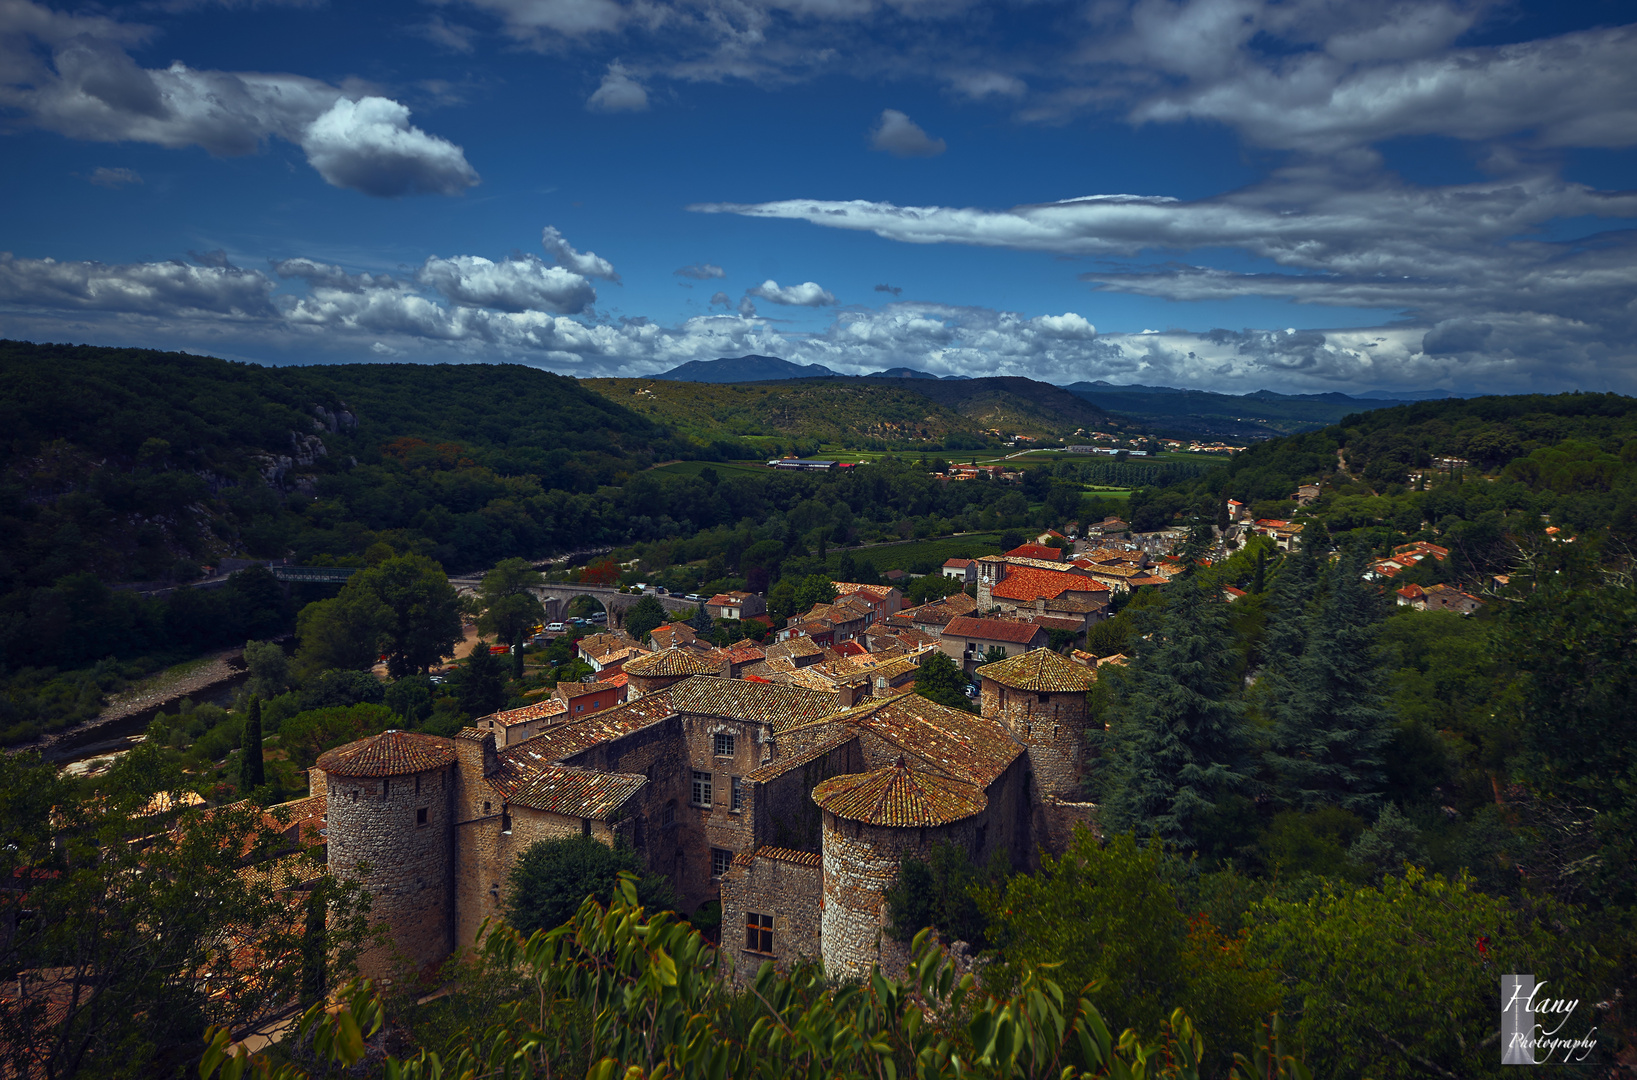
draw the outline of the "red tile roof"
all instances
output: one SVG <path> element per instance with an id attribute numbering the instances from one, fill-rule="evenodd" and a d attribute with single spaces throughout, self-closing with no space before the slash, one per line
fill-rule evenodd
<path id="1" fill-rule="evenodd" d="M 1028 543 L 1003 553 L 1005 556 L 1046 560 L 1062 560 L 1062 550 L 1043 545 Z"/>
<path id="2" fill-rule="evenodd" d="M 1083 575 L 1062 571 L 1043 570 L 1031 567 L 1011 567 L 1003 579 L 991 589 L 991 596 L 1014 601 L 1031 601 L 1041 598 L 1055 598 L 1066 592 L 1108 592 L 1110 586 Z"/>
<path id="3" fill-rule="evenodd" d="M 453 763 L 457 757 L 452 740 L 437 736 L 399 731 L 389 731 L 349 743 L 326 752 L 317 759 L 317 766 L 327 774 L 360 777 L 404 775 L 436 769 Z"/>
<path id="4" fill-rule="evenodd" d="M 1095 674 L 1090 670 L 1046 649 L 1037 649 L 1030 652 L 978 667 L 978 677 L 1015 689 L 1038 692 L 1085 692 L 1090 690 L 1095 681 Z"/>
<path id="5" fill-rule="evenodd" d="M 833 777 L 815 786 L 812 798 L 823 809 L 843 818 L 880 826 L 913 827 L 946 825 L 983 811 L 987 803 L 986 795 L 975 786 L 927 772 L 911 770 L 901 757 L 898 764 L 866 773 Z"/>
<path id="6" fill-rule="evenodd" d="M 953 618 L 945 627 L 942 634 L 947 637 L 966 637 L 1028 645 L 1044 632 L 1032 624 L 995 619 L 982 619 L 964 616 Z"/>
<path id="7" fill-rule="evenodd" d="M 548 764 L 513 792 L 508 800 L 515 805 L 582 818 L 603 819 L 621 807 L 646 784 L 646 778 L 642 775 L 607 773 L 595 770 Z"/>
<path id="8" fill-rule="evenodd" d="M 626 661 L 625 670 L 630 674 L 645 677 L 663 677 L 721 673 L 721 664 L 689 649 L 674 647 Z"/>

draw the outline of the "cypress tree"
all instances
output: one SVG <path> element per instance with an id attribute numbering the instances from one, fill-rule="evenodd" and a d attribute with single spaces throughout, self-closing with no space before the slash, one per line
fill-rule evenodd
<path id="1" fill-rule="evenodd" d="M 260 697 L 253 695 L 250 701 L 242 739 L 239 782 L 239 791 L 242 796 L 248 796 L 257 788 L 265 784 L 265 772 Z"/>
<path id="2" fill-rule="evenodd" d="M 701 602 L 689 624 L 698 635 L 709 636 L 714 630 L 714 622 L 705 607 L 705 603 Z"/>
<path id="3" fill-rule="evenodd" d="M 327 918 L 326 889 L 327 879 L 321 876 L 308 896 L 304 920 L 300 951 L 302 968 L 299 992 L 299 1004 L 305 1008 L 323 999 L 327 990 Z"/>
<path id="4" fill-rule="evenodd" d="M 1234 651 L 1223 646 L 1231 635 L 1225 603 L 1209 576 L 1195 572 L 1190 567 L 1168 586 L 1167 606 L 1154 633 L 1138 643 L 1135 661 L 1118 679 L 1109 713 L 1109 731 L 1098 739 L 1105 751 L 1099 782 L 1107 831 L 1159 836 L 1181 847 L 1196 847 L 1198 822 L 1220 799 L 1248 785 L 1249 753 L 1242 702 L 1235 697 Z"/>
<path id="5" fill-rule="evenodd" d="M 1264 547 L 1258 549 L 1251 592 L 1256 595 L 1260 595 L 1266 590 L 1266 551 Z"/>
<path id="6" fill-rule="evenodd" d="M 1383 693 L 1383 660 L 1375 641 L 1387 608 L 1377 589 L 1362 578 L 1368 555 L 1356 546 L 1346 551 L 1330 569 L 1324 595 L 1309 618 L 1306 648 L 1269 704 L 1274 724 L 1272 747 L 1267 759 L 1280 778 L 1283 798 L 1305 810 L 1328 804 L 1366 813 L 1374 811 L 1385 785 L 1384 753 L 1391 736 L 1392 715 Z"/>

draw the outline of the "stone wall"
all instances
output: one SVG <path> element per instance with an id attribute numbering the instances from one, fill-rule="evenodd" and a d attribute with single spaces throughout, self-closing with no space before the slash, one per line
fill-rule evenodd
<path id="1" fill-rule="evenodd" d="M 764 780 L 749 784 L 747 807 L 752 843 L 756 846 L 769 845 L 781 848 L 817 853 L 822 850 L 821 811 L 812 800 L 811 791 L 822 781 L 834 776 L 865 771 L 864 757 L 858 738 L 853 738 Z M 799 761 L 802 755 L 795 755 L 792 760 Z"/>
<path id="2" fill-rule="evenodd" d="M 980 693 L 981 711 L 984 716 L 1000 720 L 1016 740 L 1027 747 L 1035 780 L 1034 798 L 1077 797 L 1080 791 L 1088 721 L 1086 696 L 1083 692 L 1042 694 L 1010 688 L 989 679 L 982 679 Z"/>
<path id="3" fill-rule="evenodd" d="M 883 893 L 896 880 L 901 854 L 908 852 L 924 858 L 936 843 L 947 841 L 972 849 L 978 828 L 986 823 L 986 813 L 940 828 L 885 828 L 842 819 L 826 811 L 823 817 L 823 902 L 821 922 L 821 950 L 827 974 L 841 982 L 866 978 L 873 963 L 880 963 L 888 978 L 903 978 L 909 957 L 908 943 L 895 940 L 884 929 L 889 920 Z"/>
<path id="4" fill-rule="evenodd" d="M 1059 858 L 1067 849 L 1077 829 L 1088 829 L 1097 840 L 1102 838 L 1097 804 L 1086 802 L 1072 802 L 1055 799 L 1046 799 L 1036 807 L 1035 816 L 1040 823 L 1038 843 L 1051 855 Z"/>
<path id="5" fill-rule="evenodd" d="M 820 959 L 821 945 L 822 871 L 815 857 L 810 864 L 776 856 L 742 859 L 721 881 L 722 914 L 721 953 L 731 964 L 737 986 L 751 981 L 763 962 L 771 959 L 779 971 L 786 971 L 799 959 Z M 773 950 L 771 954 L 747 949 L 746 916 L 751 913 L 773 916 Z"/>
<path id="6" fill-rule="evenodd" d="M 455 917 L 453 844 L 454 768 L 447 766 L 417 774 L 364 778 L 330 775 L 324 778 L 327 795 L 326 835 L 329 867 L 336 876 L 361 879 L 372 896 L 371 919 L 387 926 L 390 944 L 370 949 L 359 960 L 360 974 L 373 978 L 390 977 L 400 960 L 416 972 L 441 962 L 452 950 Z M 367 862 L 367 876 L 358 868 Z"/>

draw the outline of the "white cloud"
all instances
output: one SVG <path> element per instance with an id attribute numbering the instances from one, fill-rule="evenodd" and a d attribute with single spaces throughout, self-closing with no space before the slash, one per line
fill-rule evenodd
<path id="1" fill-rule="evenodd" d="M 409 124 L 409 110 L 399 103 L 381 97 L 366 97 L 357 101 L 339 100 L 307 127 L 300 142 L 314 168 L 332 185 L 384 197 L 424 193 L 452 195 L 480 182 L 477 173 L 466 161 L 460 148 Z"/>
<path id="2" fill-rule="evenodd" d="M 91 184 L 112 189 L 117 189 L 124 186 L 143 183 L 142 177 L 132 169 L 121 167 L 97 167 L 86 179 Z"/>
<path id="3" fill-rule="evenodd" d="M 713 294 L 709 301 L 709 306 L 713 307 L 717 305 L 727 308 L 732 307 L 732 299 L 725 291 L 718 291 Z"/>
<path id="4" fill-rule="evenodd" d="M 747 290 L 748 295 L 755 296 L 773 303 L 788 306 L 816 307 L 833 305 L 837 302 L 834 295 L 812 281 L 783 288 L 773 279 L 768 279 L 760 285 Z"/>
<path id="5" fill-rule="evenodd" d="M 648 107 L 648 94 L 642 84 L 630 76 L 620 61 L 613 61 L 609 66 L 598 88 L 587 101 L 586 106 L 589 110 L 598 112 L 645 111 Z"/>
<path id="6" fill-rule="evenodd" d="M 414 281 L 387 274 L 355 273 L 312 259 L 284 259 L 273 266 L 280 279 L 305 284 L 302 294 L 277 293 L 274 279 L 256 271 L 173 262 L 113 265 L 0 256 L 0 333 L 17 339 L 128 342 L 137 330 L 147 342 L 248 355 L 287 351 L 291 356 L 354 359 L 371 356 L 429 360 L 516 360 L 575 374 L 649 374 L 692 359 L 758 353 L 860 373 L 901 365 L 944 374 L 1025 376 L 1058 384 L 1091 379 L 1195 386 L 1239 392 L 1258 386 L 1289 392 L 1442 386 L 1459 391 L 1637 390 L 1637 328 L 1631 315 L 1602 323 L 1517 309 L 1349 330 L 1163 332 L 1101 335 L 1079 312 L 1034 316 L 975 307 L 914 303 L 840 311 L 828 326 L 814 333 L 782 332 L 758 317 L 747 294 L 738 313 L 702 316 L 666 327 L 641 318 L 611 322 L 564 314 L 579 298 L 548 286 L 573 274 L 537 260 L 429 259 Z M 1604 264 L 1610 292 L 1633 293 L 1613 257 Z M 731 298 L 719 293 L 711 302 L 731 306 Z"/>
<path id="7" fill-rule="evenodd" d="M 900 157 L 930 157 L 942 154 L 947 148 L 944 139 L 933 139 L 904 113 L 893 109 L 885 109 L 871 131 L 871 146 L 875 149 L 885 151 Z"/>
<path id="8" fill-rule="evenodd" d="M 354 96 L 320 80 L 287 74 L 235 73 L 194 69 L 178 61 L 163 69 L 141 69 L 124 50 L 148 37 L 148 30 L 104 19 L 60 15 L 25 0 L 10 0 L 0 8 L 0 102 L 27 124 L 76 139 L 107 142 L 138 141 L 170 148 L 198 146 L 219 157 L 255 153 L 268 138 L 277 137 L 302 146 L 311 165 L 331 184 L 382 197 L 420 192 L 454 194 L 479 181 L 458 146 L 411 126 L 407 107 L 383 97 Z"/>
<path id="9" fill-rule="evenodd" d="M 542 246 L 553 258 L 557 265 L 582 276 L 601 278 L 617 283 L 622 280 L 610 262 L 589 251 L 582 253 L 573 248 L 563 237 L 559 230 L 552 226 L 546 226 L 542 232 Z"/>
<path id="10" fill-rule="evenodd" d="M 506 312 L 548 311 L 558 314 L 575 314 L 583 311 L 596 300 L 595 291 L 585 277 L 559 266 L 550 266 L 534 256 L 513 257 L 497 262 L 477 256 L 457 256 L 448 259 L 429 257 L 415 277 L 418 282 L 433 287 L 458 304 L 499 309 Z"/>
<path id="11" fill-rule="evenodd" d="M 698 263 L 682 267 L 672 272 L 677 276 L 698 280 L 722 279 L 726 277 L 726 272 L 722 267 L 707 263 Z"/>

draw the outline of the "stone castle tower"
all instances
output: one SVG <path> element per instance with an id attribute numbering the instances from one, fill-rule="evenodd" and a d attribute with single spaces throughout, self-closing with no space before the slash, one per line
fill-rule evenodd
<path id="1" fill-rule="evenodd" d="M 359 960 L 359 974 L 373 978 L 389 977 L 400 960 L 417 970 L 442 962 L 454 948 L 453 855 L 453 821 L 456 753 L 452 740 L 391 730 L 332 750 L 322 755 L 312 773 L 313 792 L 326 794 L 328 863 L 334 874 L 362 879 L 372 896 L 371 921 L 386 923 L 390 943 L 367 951 Z M 368 864 L 368 876 L 358 873 L 359 864 Z"/>

